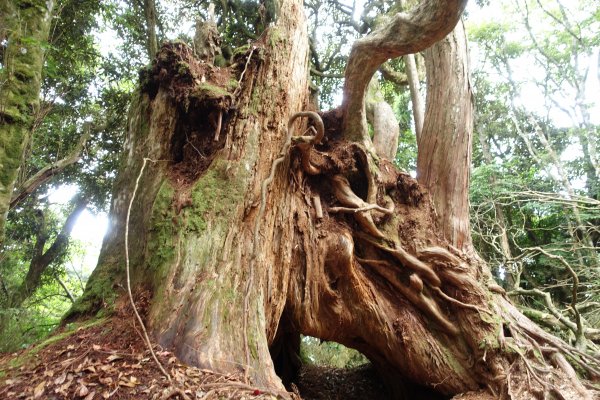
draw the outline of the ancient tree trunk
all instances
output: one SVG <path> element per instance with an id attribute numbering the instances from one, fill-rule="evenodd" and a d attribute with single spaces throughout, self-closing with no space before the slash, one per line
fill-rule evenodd
<path id="1" fill-rule="evenodd" d="M 427 94 L 425 120 L 422 132 L 418 142 L 417 180 L 429 190 L 439 217 L 444 235 L 456 248 L 467 250 L 471 245 L 468 198 L 471 160 L 471 148 L 473 125 L 473 111 L 472 92 L 470 87 L 466 37 L 461 22 L 451 34 L 425 51 L 425 59 L 427 75 Z"/>
<path id="2" fill-rule="evenodd" d="M 263 35 L 263 39 L 238 56 L 230 70 L 221 69 L 195 60 L 191 49 L 179 43 L 162 48 L 130 113 L 124 167 L 117 182 L 111 214 L 112 228 L 105 241 L 98 265 L 90 281 L 84 298 L 73 311 L 87 310 L 107 294 L 113 283 L 123 276 L 124 226 L 128 203 L 144 157 L 152 160 L 142 175 L 130 222 L 131 264 L 136 283 L 151 289 L 155 297 L 148 318 L 150 329 L 161 344 L 175 348 L 177 355 L 187 362 L 217 370 L 246 372 L 255 384 L 282 388 L 273 369 L 268 346 L 273 340 L 286 298 L 293 244 L 292 182 L 287 171 L 287 162 L 276 171 L 272 194 L 261 194 L 263 182 L 270 175 L 272 162 L 279 157 L 288 134 L 287 121 L 293 113 L 303 110 L 308 100 L 307 74 L 308 46 L 304 16 L 299 0 L 282 4 L 278 23 Z M 266 206 L 270 217 L 257 214 Z M 259 231 L 255 233 L 256 220 L 262 222 Z"/>
<path id="3" fill-rule="evenodd" d="M 278 22 L 237 58 L 229 70 L 196 61 L 190 48 L 180 43 L 164 46 L 144 77 L 141 90 L 129 115 L 129 136 L 112 206 L 112 229 L 105 240 L 98 265 L 73 313 L 91 312 L 119 293 L 125 266 L 124 229 L 130 200 L 137 187 L 129 224 L 129 251 L 135 290 L 152 292 L 152 299 L 146 322 L 155 338 L 187 362 L 223 372 L 239 372 L 256 385 L 284 389 L 274 370 L 289 370 L 295 358 L 282 355 L 295 347 L 300 333 L 342 343 L 362 351 L 392 383 L 412 381 L 448 395 L 489 387 L 491 391 L 528 399 L 535 390 L 546 392 L 556 389 L 541 379 L 530 383 L 526 376 L 538 378 L 546 357 L 556 359 L 561 371 L 550 371 L 547 376 L 562 384 L 572 372 L 561 353 L 581 357 L 575 350 L 541 331 L 498 294 L 486 268 L 477 257 L 452 245 L 469 249 L 468 225 L 441 231 L 451 219 L 433 209 L 443 194 L 432 185 L 433 198 L 417 181 L 395 169 L 389 161 L 376 159 L 365 126 L 365 88 L 378 66 L 371 61 L 422 49 L 454 28 L 465 2 L 424 1 L 412 14 L 393 17 L 390 25 L 359 41 L 354 47 L 346 74 L 345 101 L 342 109 L 320 114 L 303 111 L 308 101 L 307 73 L 308 45 L 301 1 L 282 1 Z M 468 176 L 463 165 L 441 162 L 453 171 L 437 171 L 451 176 L 457 169 Z M 445 185 L 449 199 L 459 198 L 458 187 Z M 470 138 L 447 145 L 468 147 Z M 457 131 L 444 126 L 439 132 L 445 136 Z"/>
<path id="4" fill-rule="evenodd" d="M 0 41 L 6 40 L 6 48 L 0 61 L 0 244 L 3 240 L 5 221 L 18 171 L 21 164 L 23 151 L 29 139 L 39 101 L 39 95 L 45 43 L 47 42 L 50 23 L 50 18 L 54 2 L 50 0 L 16 0 L 0 2 Z"/>

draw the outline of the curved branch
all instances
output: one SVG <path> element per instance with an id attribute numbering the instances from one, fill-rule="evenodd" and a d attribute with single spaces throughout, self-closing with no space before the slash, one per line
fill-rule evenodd
<path id="1" fill-rule="evenodd" d="M 71 153 L 66 157 L 60 160 L 46 166 L 40 170 L 26 181 L 13 195 L 10 202 L 10 209 L 14 208 L 21 201 L 43 184 L 50 180 L 53 176 L 63 171 L 67 167 L 79 161 L 83 150 L 87 141 L 90 137 L 90 133 L 89 131 L 81 136 L 77 144 Z"/>
<path id="2" fill-rule="evenodd" d="M 467 0 L 424 0 L 409 13 L 398 13 L 391 17 L 387 23 L 365 37 L 358 40 L 353 45 L 345 72 L 344 97 L 343 103 L 344 115 L 344 135 L 350 140 L 368 142 L 368 133 L 365 108 L 365 95 L 368 84 L 380 65 L 389 59 L 421 51 L 425 49 L 444 37 L 455 27 L 466 5 Z"/>

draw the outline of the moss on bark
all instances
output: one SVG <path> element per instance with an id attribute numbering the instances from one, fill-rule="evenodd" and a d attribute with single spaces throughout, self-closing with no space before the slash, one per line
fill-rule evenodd
<path id="1" fill-rule="evenodd" d="M 0 135 L 0 242 L 3 241 L 5 219 L 8 211 L 13 189 L 22 160 L 23 151 L 30 137 L 35 115 L 38 109 L 44 53 L 47 44 L 51 13 L 54 2 L 50 0 L 18 0 L 14 1 L 3 1 L 0 5 L 0 25 L 4 25 L 7 36 L 7 45 L 4 55 L 4 68 L 0 69 Z"/>

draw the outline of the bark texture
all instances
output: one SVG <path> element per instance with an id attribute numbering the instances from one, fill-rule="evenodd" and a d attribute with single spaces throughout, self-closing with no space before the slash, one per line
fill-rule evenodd
<path id="1" fill-rule="evenodd" d="M 427 48 L 448 34 L 453 29 L 460 17 L 467 1 L 461 0 L 440 1 L 436 0 L 426 0 L 421 2 L 408 13 L 399 13 L 390 17 L 390 21 L 379 28 L 369 35 L 356 41 L 353 45 L 345 73 L 344 96 L 343 108 L 345 112 L 344 125 L 344 130 L 349 140 L 368 142 L 368 133 L 365 109 L 365 92 L 372 76 L 382 63 L 389 59 L 421 51 Z"/>
<path id="2" fill-rule="evenodd" d="M 73 311 L 89 310 L 102 301 L 123 274 L 123 222 L 135 178 L 144 157 L 157 161 L 147 167 L 133 206 L 130 229 L 132 271 L 137 282 L 150 288 L 155 296 L 148 318 L 150 327 L 161 344 L 174 348 L 178 356 L 187 362 L 216 370 L 246 372 L 255 384 L 283 388 L 273 369 L 268 344 L 273 340 L 284 304 L 293 243 L 282 227 L 290 222 L 289 174 L 276 170 L 274 197 L 268 196 L 266 205 L 274 217 L 264 220 L 258 234 L 254 232 L 261 196 L 262 183 L 268 177 L 273 160 L 278 157 L 287 136 L 287 120 L 290 115 L 303 109 L 308 100 L 307 80 L 308 46 L 301 2 L 294 1 L 283 4 L 278 24 L 236 60 L 230 77 L 225 70 L 195 61 L 192 50 L 180 44 L 163 47 L 149 74 L 147 84 L 131 111 L 129 119 L 129 135 L 122 172 L 117 182 L 111 214 L 112 230 L 105 240 L 98 265 L 91 279 L 84 298 Z"/>
<path id="3" fill-rule="evenodd" d="M 44 52 L 44 45 L 47 41 L 51 14 L 54 4 L 53 0 L 16 0 L 0 2 L 0 40 L 7 40 L 2 61 L 3 67 L 0 71 L 0 244 L 3 240 L 5 222 L 14 186 L 22 160 L 22 154 L 30 136 L 35 114 L 38 108 Z"/>
<path id="4" fill-rule="evenodd" d="M 467 250 L 471 245 L 469 218 L 469 204 L 468 193 L 470 174 L 473 122 L 473 109 L 472 90 L 470 85 L 466 36 L 461 22 L 454 31 L 444 39 L 424 52 L 427 74 L 427 94 L 425 118 L 422 133 L 418 140 L 417 179 L 430 191 L 445 236 L 454 246 L 462 250 Z"/>

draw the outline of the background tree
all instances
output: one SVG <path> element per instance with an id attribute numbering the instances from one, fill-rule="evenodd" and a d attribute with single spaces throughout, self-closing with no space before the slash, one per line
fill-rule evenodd
<path id="1" fill-rule="evenodd" d="M 497 266 L 499 276 L 506 274 L 506 286 L 529 316 L 557 331 L 581 347 L 596 346 L 589 339 L 594 340 L 598 317 L 593 305 L 597 301 L 594 286 L 597 281 L 596 202 L 593 154 L 597 151 L 597 128 L 586 115 L 593 103 L 587 98 L 589 70 L 594 61 L 592 54 L 597 50 L 598 36 L 587 29 L 598 24 L 597 18 L 584 11 L 591 3 L 564 4 L 560 2 L 518 2 L 505 3 L 506 14 L 522 24 L 509 24 L 499 21 L 477 25 L 471 33 L 482 52 L 482 67 L 476 74 L 480 152 L 476 159 L 475 181 L 473 187 L 475 231 L 481 254 Z M 528 60 L 538 73 L 525 76 L 516 66 Z M 527 98 L 535 94 L 546 101 L 534 110 Z M 532 17 L 544 22 L 538 26 L 552 27 L 552 31 L 532 27 Z"/>

